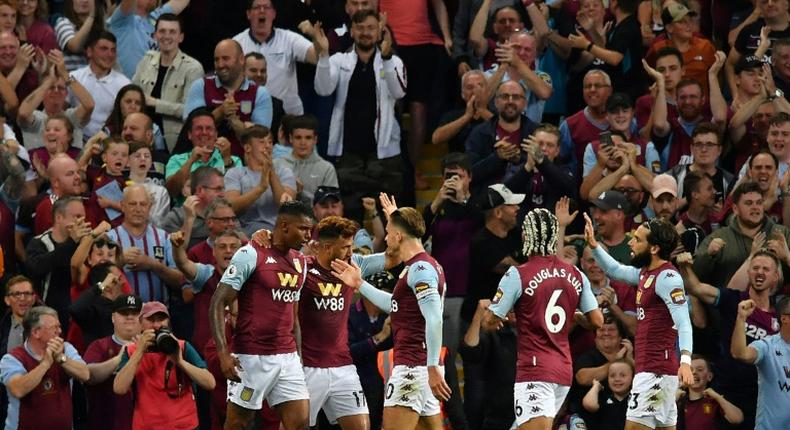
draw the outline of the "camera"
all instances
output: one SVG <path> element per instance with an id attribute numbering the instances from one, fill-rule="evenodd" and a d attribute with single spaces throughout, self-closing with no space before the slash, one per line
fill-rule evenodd
<path id="1" fill-rule="evenodd" d="M 155 348 L 151 348 L 152 351 L 160 352 L 169 355 L 174 353 L 179 350 L 179 345 L 177 340 L 173 337 L 169 328 L 164 328 L 164 327 L 155 331 Z"/>
<path id="2" fill-rule="evenodd" d="M 459 177 L 459 174 L 456 172 L 446 172 L 444 178 L 446 181 L 455 177 Z M 451 196 L 452 198 L 456 198 L 456 190 L 452 189 L 450 189 L 447 194 Z"/>

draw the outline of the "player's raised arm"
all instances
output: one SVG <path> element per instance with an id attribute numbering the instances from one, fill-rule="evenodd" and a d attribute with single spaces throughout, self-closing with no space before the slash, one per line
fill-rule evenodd
<path id="1" fill-rule="evenodd" d="M 228 350 L 225 334 L 224 311 L 226 306 L 230 306 L 236 298 L 243 285 L 255 270 L 257 259 L 257 252 L 252 245 L 246 245 L 238 250 L 233 256 L 229 265 L 222 277 L 211 300 L 209 315 L 211 332 L 216 344 L 222 372 L 225 377 L 231 380 L 240 381 L 236 369 L 239 365 L 238 359 L 232 356 Z"/>
<path id="2" fill-rule="evenodd" d="M 598 246 L 598 243 L 595 237 L 594 229 L 592 221 L 586 213 L 584 214 L 585 222 L 585 238 L 591 250 L 596 261 L 603 271 L 611 278 L 625 282 L 632 285 L 637 285 L 639 281 L 639 269 L 630 266 L 622 265 L 609 255 L 603 248 Z"/>
<path id="3" fill-rule="evenodd" d="M 747 345 L 746 332 L 746 321 L 756 308 L 756 304 L 753 300 L 749 299 L 740 302 L 738 306 L 738 313 L 735 322 L 732 335 L 730 352 L 733 357 L 738 360 L 750 364 L 754 364 L 759 359 L 760 355 L 758 349 L 751 345 Z M 751 344 L 757 346 L 761 345 L 764 346 L 765 342 L 761 339 Z"/>
<path id="4" fill-rule="evenodd" d="M 586 318 L 592 329 L 598 329 L 603 325 L 604 317 L 593 292 L 589 280 L 586 275 L 579 270 L 582 280 L 582 290 L 579 304 L 579 308 Z"/>
<path id="5" fill-rule="evenodd" d="M 522 283 L 517 267 L 511 267 L 503 276 L 500 281 L 496 294 L 492 299 L 492 303 L 484 317 L 483 326 L 486 330 L 498 330 L 503 326 L 503 322 L 507 320 L 507 314 L 513 307 L 522 294 Z"/>
<path id="6" fill-rule="evenodd" d="M 362 279 L 362 273 L 360 267 L 352 260 L 350 264 L 342 260 L 338 259 L 331 262 L 332 270 L 332 274 L 346 285 L 358 291 L 380 309 L 386 313 L 390 314 L 392 303 L 392 295 L 371 285 Z"/>
<path id="7" fill-rule="evenodd" d="M 681 353 L 680 367 L 678 376 L 680 382 L 683 386 L 687 386 L 693 383 L 693 378 L 690 365 L 693 348 L 692 330 L 688 307 L 686 301 L 686 295 L 683 286 L 683 281 L 679 273 L 673 270 L 664 270 L 660 274 L 656 282 L 656 294 L 663 300 L 669 311 L 678 334 L 678 342 Z"/>

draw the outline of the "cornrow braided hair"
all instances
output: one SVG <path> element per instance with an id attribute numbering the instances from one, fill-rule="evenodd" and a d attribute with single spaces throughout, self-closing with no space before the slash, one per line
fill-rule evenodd
<path id="1" fill-rule="evenodd" d="M 523 252 L 525 256 L 537 255 L 546 256 L 556 254 L 559 227 L 557 219 L 549 210 L 542 208 L 536 208 L 527 213 L 523 222 L 522 228 Z"/>

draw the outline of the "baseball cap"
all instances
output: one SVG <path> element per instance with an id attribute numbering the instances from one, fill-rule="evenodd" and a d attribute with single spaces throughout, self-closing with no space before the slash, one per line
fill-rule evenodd
<path id="1" fill-rule="evenodd" d="M 313 203 L 314 205 L 320 203 L 329 198 L 333 198 L 340 202 L 341 198 L 341 195 L 339 187 L 329 186 L 319 186 L 316 190 L 314 194 Z"/>
<path id="2" fill-rule="evenodd" d="M 507 204 L 510 205 L 516 205 L 522 203 L 525 198 L 525 194 L 515 194 L 503 184 L 493 184 L 495 185 L 490 185 L 486 191 L 487 197 L 482 204 L 484 210 L 493 209 L 501 205 Z"/>
<path id="3" fill-rule="evenodd" d="M 628 202 L 625 196 L 620 192 L 612 190 L 608 190 L 601 193 L 596 199 L 592 201 L 592 204 L 601 209 L 606 211 L 614 209 L 625 211 L 628 206 Z"/>
<path id="4" fill-rule="evenodd" d="M 671 1 L 666 4 L 662 10 L 661 16 L 662 22 L 665 26 L 672 23 L 677 22 L 687 16 L 696 16 L 697 12 L 691 10 L 685 5 L 675 1 Z"/>
<path id="5" fill-rule="evenodd" d="M 763 63 L 762 58 L 752 55 L 741 58 L 734 67 L 735 74 L 738 74 L 742 72 L 748 70 L 759 69 L 763 67 Z"/>
<path id="6" fill-rule="evenodd" d="M 113 303 L 113 312 L 119 312 L 123 310 L 133 310 L 137 312 L 140 312 L 143 306 L 142 301 L 138 296 L 129 294 L 130 295 L 122 295 L 117 298 Z"/>
<path id="7" fill-rule="evenodd" d="M 364 229 L 359 229 L 355 235 L 353 239 L 353 248 L 361 248 L 366 247 L 372 251 L 374 247 L 373 244 L 373 239 L 368 231 Z"/>
<path id="8" fill-rule="evenodd" d="M 615 93 L 610 95 L 606 103 L 606 112 L 612 112 L 620 108 L 633 108 L 633 104 L 630 97 L 626 94 L 622 93 Z"/>
<path id="9" fill-rule="evenodd" d="M 169 312 L 167 308 L 163 303 L 156 301 L 151 301 L 143 304 L 140 316 L 142 318 L 148 318 L 158 313 L 163 313 L 170 317 Z"/>
<path id="10" fill-rule="evenodd" d="M 677 197 L 678 186 L 675 178 L 670 175 L 666 174 L 662 174 L 654 177 L 652 184 L 652 189 L 651 193 L 654 198 L 658 198 L 661 194 L 668 193 L 672 195 L 673 197 Z"/>

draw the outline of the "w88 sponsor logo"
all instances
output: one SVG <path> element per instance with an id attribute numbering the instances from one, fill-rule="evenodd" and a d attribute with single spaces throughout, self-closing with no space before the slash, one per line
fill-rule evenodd
<path id="1" fill-rule="evenodd" d="M 332 297 L 330 298 L 314 298 L 314 302 L 318 310 L 341 311 L 344 309 L 344 297 Z"/>

